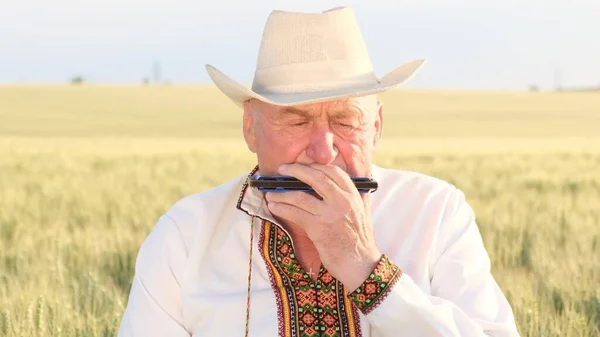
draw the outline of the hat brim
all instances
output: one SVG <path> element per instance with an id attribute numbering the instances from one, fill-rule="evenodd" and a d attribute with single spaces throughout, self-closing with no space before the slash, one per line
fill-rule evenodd
<path id="1" fill-rule="evenodd" d="M 242 108 L 245 101 L 254 98 L 270 104 L 281 106 L 287 106 L 314 103 L 351 97 L 365 96 L 380 93 L 402 85 L 415 75 L 425 62 L 425 60 L 420 59 L 411 61 L 400 66 L 382 77 L 375 83 L 337 89 L 291 94 L 277 94 L 261 95 L 234 80 L 210 64 L 206 64 L 206 69 L 214 84 L 232 101 L 238 106 Z"/>

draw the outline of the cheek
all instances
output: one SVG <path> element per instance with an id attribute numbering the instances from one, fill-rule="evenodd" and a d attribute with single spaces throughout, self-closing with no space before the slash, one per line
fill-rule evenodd
<path id="1" fill-rule="evenodd" d="M 283 149 L 287 148 L 292 147 L 299 143 L 298 138 L 283 131 L 278 129 L 269 129 L 262 134 L 262 137 L 266 146 L 272 148 L 283 148 Z"/>
<path id="2" fill-rule="evenodd" d="M 353 176 L 366 176 L 370 175 L 370 167 L 372 159 L 372 145 L 369 141 L 368 137 L 357 137 L 352 139 L 347 139 L 338 141 L 337 146 L 341 156 L 346 164 L 348 173 Z"/>
<path id="3" fill-rule="evenodd" d="M 260 138 L 258 146 L 262 156 L 269 158 L 273 157 L 280 161 L 284 161 L 286 162 L 293 161 L 298 154 L 307 146 L 302 140 L 297 137 L 275 129 L 271 129 L 261 133 L 259 137 Z"/>
<path id="4" fill-rule="evenodd" d="M 338 148 L 340 151 L 361 154 L 365 153 L 369 151 L 372 145 L 368 134 L 357 134 L 359 135 L 354 135 L 350 137 L 340 137 L 338 141 Z"/>

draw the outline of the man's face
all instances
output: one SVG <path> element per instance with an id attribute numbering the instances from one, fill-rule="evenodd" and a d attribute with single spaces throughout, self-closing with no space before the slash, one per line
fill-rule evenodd
<path id="1" fill-rule="evenodd" d="M 377 142 L 382 133 L 383 119 L 382 108 L 374 96 L 288 107 L 275 106 L 256 100 L 246 102 L 244 108 L 244 135 L 249 149 L 257 155 L 260 175 L 277 175 L 277 169 L 281 164 L 295 163 L 308 164 L 315 163 L 336 165 L 352 176 L 370 176 L 371 163 Z"/>

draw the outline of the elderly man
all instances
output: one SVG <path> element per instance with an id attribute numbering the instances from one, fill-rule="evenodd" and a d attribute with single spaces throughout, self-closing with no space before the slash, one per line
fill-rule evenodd
<path id="1" fill-rule="evenodd" d="M 421 174 L 378 167 L 371 162 L 383 129 L 383 108 L 374 95 L 404 83 L 424 62 L 411 61 L 380 79 L 376 78 L 352 10 L 338 7 L 322 13 L 272 12 L 266 23 L 252 89 L 240 85 L 212 67 L 206 66 L 215 84 L 243 110 L 243 134 L 249 149 L 258 156 L 256 167 L 222 185 L 180 200 L 162 216 L 139 251 L 132 289 L 119 333 L 120 337 L 257 336 L 349 336 L 382 337 L 415 336 L 518 336 L 511 308 L 491 274 L 490 263 L 472 212 L 462 192 L 446 182 Z M 313 187 L 314 192 L 264 193 L 248 185 L 248 178 L 255 174 L 293 176 Z M 371 177 L 379 183 L 374 193 L 359 193 L 350 177 Z"/>

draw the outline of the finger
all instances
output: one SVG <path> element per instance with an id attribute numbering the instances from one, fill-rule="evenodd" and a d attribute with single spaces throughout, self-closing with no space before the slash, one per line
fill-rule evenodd
<path id="1" fill-rule="evenodd" d="M 269 203 L 271 202 L 282 203 L 292 205 L 300 208 L 306 211 L 311 214 L 318 214 L 319 210 L 323 208 L 323 203 L 325 202 L 319 200 L 306 192 L 296 191 L 282 193 L 280 192 L 267 192 L 265 197 Z"/>
<path id="2" fill-rule="evenodd" d="M 278 170 L 281 174 L 293 176 L 309 185 L 323 198 L 332 198 L 344 191 L 330 178 L 323 172 L 307 165 L 296 163 L 288 164 Z"/>
<path id="3" fill-rule="evenodd" d="M 323 172 L 326 175 L 338 185 L 342 189 L 348 192 L 352 192 L 357 189 L 349 174 L 345 171 L 339 167 L 334 165 L 326 165 L 315 163 L 311 164 L 311 166 L 316 169 Z"/>
<path id="4" fill-rule="evenodd" d="M 314 215 L 302 209 L 295 206 L 283 203 L 275 202 L 269 202 L 267 206 L 272 214 L 280 217 L 306 228 L 306 226 L 312 224 L 317 223 L 317 217 Z"/>

